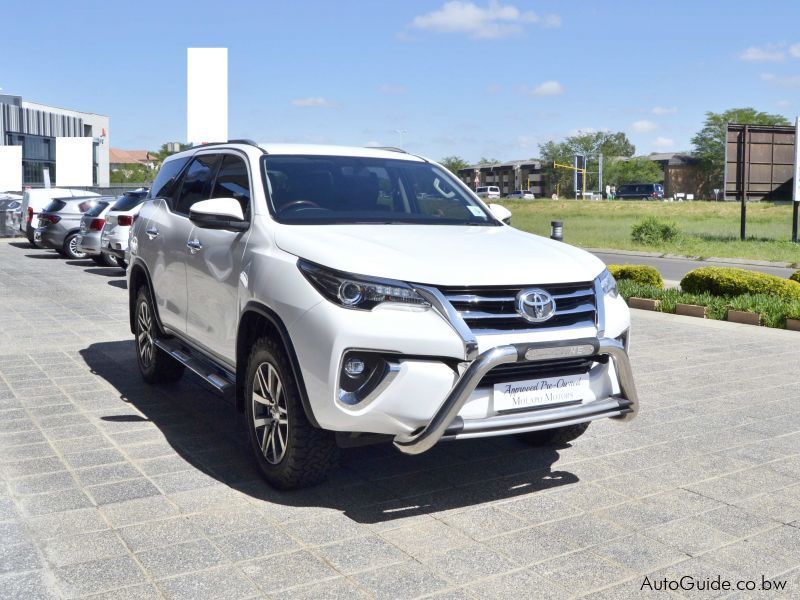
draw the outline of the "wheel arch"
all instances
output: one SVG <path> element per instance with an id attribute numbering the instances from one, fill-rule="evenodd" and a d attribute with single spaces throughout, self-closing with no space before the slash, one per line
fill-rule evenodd
<path id="1" fill-rule="evenodd" d="M 257 339 L 266 335 L 278 340 L 283 347 L 289 360 L 293 375 L 297 383 L 302 405 L 308 421 L 315 427 L 319 429 L 319 424 L 315 417 L 309 401 L 298 359 L 286 327 L 278 315 L 268 307 L 255 301 L 250 301 L 245 307 L 240 317 L 237 333 L 236 348 L 236 405 L 238 410 L 244 411 L 244 399 L 245 379 L 249 349 Z"/>
<path id="2" fill-rule="evenodd" d="M 135 334 L 135 305 L 139 290 L 143 285 L 147 288 L 159 332 L 164 332 L 159 316 L 158 310 L 153 293 L 152 281 L 147 267 L 137 258 L 130 267 L 131 271 L 128 280 L 129 312 L 129 324 L 131 332 Z"/>

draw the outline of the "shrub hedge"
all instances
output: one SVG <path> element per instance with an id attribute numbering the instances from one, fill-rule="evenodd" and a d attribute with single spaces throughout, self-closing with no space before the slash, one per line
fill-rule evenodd
<path id="1" fill-rule="evenodd" d="M 776 296 L 788 301 L 800 301 L 800 282 L 763 273 L 728 267 L 701 267 L 686 274 L 680 284 L 682 290 L 691 293 L 700 293 L 707 292 L 717 296 L 739 296 L 745 294 L 755 295 L 759 294 Z"/>
<path id="2" fill-rule="evenodd" d="M 798 270 L 789 277 L 789 279 L 797 282 L 800 283 L 800 270 Z"/>
<path id="3" fill-rule="evenodd" d="M 663 242 L 671 241 L 677 238 L 680 232 L 676 223 L 672 221 L 663 219 L 653 216 L 649 216 L 634 224 L 631 230 L 631 237 L 634 242 L 640 243 L 646 245 L 657 245 Z"/>
<path id="4" fill-rule="evenodd" d="M 618 280 L 626 280 L 633 281 L 644 284 L 648 284 L 663 288 L 664 283 L 661 275 L 657 269 L 648 265 L 608 265 L 609 272 Z"/>

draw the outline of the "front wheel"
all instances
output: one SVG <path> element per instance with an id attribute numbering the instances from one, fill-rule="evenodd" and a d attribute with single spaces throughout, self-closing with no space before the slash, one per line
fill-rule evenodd
<path id="1" fill-rule="evenodd" d="M 86 257 L 86 253 L 81 251 L 79 245 L 79 235 L 74 233 L 67 236 L 64 242 L 63 249 L 64 255 L 71 259 L 82 259 Z"/>
<path id="2" fill-rule="evenodd" d="M 158 329 L 150 296 L 146 287 L 139 288 L 135 306 L 135 328 L 137 360 L 141 375 L 147 383 L 163 383 L 177 381 L 183 375 L 184 366 L 164 351 L 155 345 L 155 340 L 158 334 Z"/>
<path id="3" fill-rule="evenodd" d="M 535 431 L 519 434 L 519 438 L 532 445 L 537 446 L 550 446 L 548 445 L 560 446 L 564 445 L 576 439 L 585 433 L 591 423 L 587 422 L 558 428 Z"/>
<path id="4" fill-rule="evenodd" d="M 246 412 L 250 442 L 259 468 L 266 480 L 278 489 L 293 489 L 320 483 L 338 463 L 338 450 L 333 433 L 315 427 L 308 421 L 300 398 L 299 387 L 282 346 L 270 338 L 261 338 L 252 347 L 247 368 L 245 394 Z"/>

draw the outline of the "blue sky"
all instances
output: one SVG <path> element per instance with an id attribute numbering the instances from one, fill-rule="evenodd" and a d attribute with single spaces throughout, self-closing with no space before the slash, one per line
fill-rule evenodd
<path id="1" fill-rule="evenodd" d="M 455 153 L 473 161 L 484 155 L 504 160 L 537 156 L 539 143 L 583 130 L 624 130 L 641 153 L 687 149 L 706 112 L 747 105 L 793 118 L 800 112 L 800 2 L 675 1 L 664 3 L 622 0 L 561 2 L 524 0 L 425 1 L 419 0 L 174 1 L 170 0 L 43 2 L 39 0 L 5 0 L 3 40 L 0 55 L 0 89 L 33 101 L 109 115 L 112 147 L 156 149 L 162 142 L 186 138 L 186 48 L 194 46 L 229 47 L 229 134 L 264 141 L 399 145 L 436 159 Z"/>

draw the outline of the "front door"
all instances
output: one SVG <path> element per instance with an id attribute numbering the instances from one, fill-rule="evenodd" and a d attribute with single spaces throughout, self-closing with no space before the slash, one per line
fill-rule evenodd
<path id="1" fill-rule="evenodd" d="M 187 316 L 187 336 L 219 359 L 233 367 L 235 361 L 236 336 L 240 310 L 239 301 L 239 290 L 242 262 L 249 231 L 238 231 L 194 227 L 191 233 L 192 248 L 188 254 L 186 263 L 188 293 Z M 241 205 L 246 220 L 251 220 L 251 179 L 247 162 L 240 154 L 224 154 L 209 198 L 235 198 Z"/>

